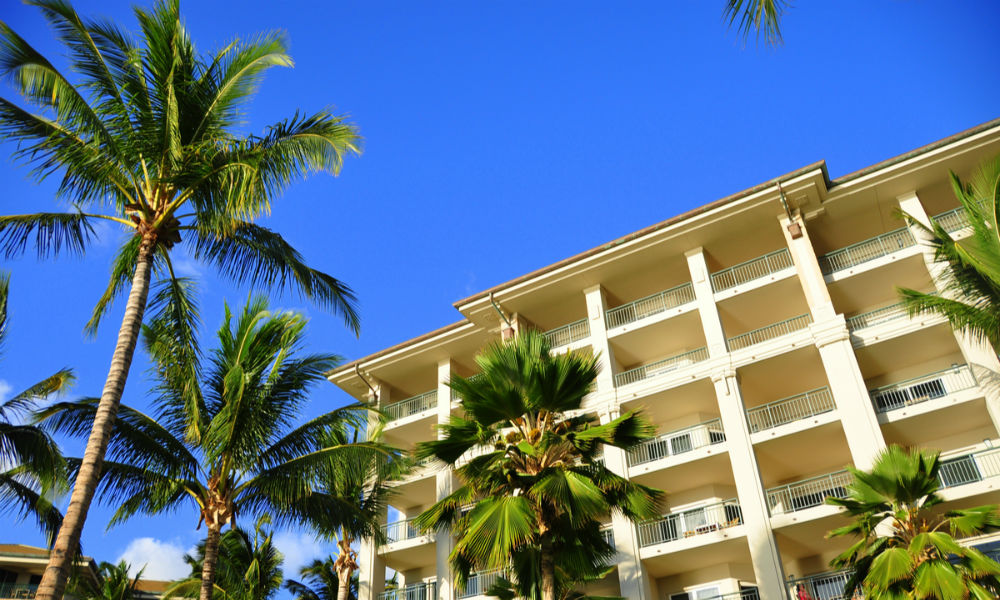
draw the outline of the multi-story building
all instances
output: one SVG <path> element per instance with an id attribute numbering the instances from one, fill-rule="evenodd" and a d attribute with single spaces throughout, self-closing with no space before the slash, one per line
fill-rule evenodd
<path id="1" fill-rule="evenodd" d="M 824 536 L 846 519 L 823 498 L 845 494 L 846 464 L 868 469 L 877 453 L 889 443 L 942 450 L 942 493 L 948 508 L 1000 502 L 1000 395 L 992 373 L 1000 370 L 996 353 L 934 316 L 908 317 L 898 303 L 897 287 L 938 291 L 940 266 L 922 241 L 924 233 L 901 219 L 900 210 L 925 223 L 931 215 L 957 236 L 967 234 L 967 224 L 949 185 L 949 170 L 968 176 L 982 160 L 1000 155 L 1000 119 L 832 181 L 821 161 L 457 302 L 461 321 L 353 362 L 331 373 L 331 380 L 355 398 L 375 402 L 389 416 L 385 439 L 407 449 L 436 435 L 435 426 L 462 408 L 445 383 L 452 374 L 474 375 L 474 355 L 490 341 L 528 327 L 544 330 L 556 351 L 599 352 L 603 369 L 585 405 L 605 420 L 639 408 L 657 425 L 659 436 L 630 452 L 607 448 L 605 464 L 620 474 L 666 491 L 663 517 L 637 526 L 615 517 L 607 528 L 618 553 L 617 572 L 593 590 L 636 599 L 785 598 L 804 589 L 810 598 L 838 598 L 845 575 L 829 571 L 829 562 L 848 542 Z M 362 546 L 361 599 L 453 600 L 477 596 L 489 585 L 490 573 L 477 574 L 463 589 L 456 589 L 446 561 L 453 544 L 449 534 L 422 535 L 408 521 L 456 486 L 453 470 L 427 464 L 400 483 L 383 547 Z M 383 592 L 386 568 L 399 573 L 400 591 Z"/>
<path id="2" fill-rule="evenodd" d="M 48 549 L 20 544 L 0 544 L 0 600 L 30 600 L 34 597 L 49 559 Z M 83 557 L 76 562 L 75 577 L 86 578 L 95 583 L 99 577 L 96 562 L 91 557 Z M 73 598 L 72 594 L 67 594 L 67 598 Z"/>

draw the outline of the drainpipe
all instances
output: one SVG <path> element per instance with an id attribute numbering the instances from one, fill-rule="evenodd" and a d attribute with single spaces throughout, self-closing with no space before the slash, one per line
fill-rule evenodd
<path id="1" fill-rule="evenodd" d="M 489 299 L 492 305 L 506 325 L 501 332 L 502 340 L 506 341 L 514 337 L 515 331 L 513 324 L 500 307 L 495 300 L 493 292 L 490 292 Z"/>

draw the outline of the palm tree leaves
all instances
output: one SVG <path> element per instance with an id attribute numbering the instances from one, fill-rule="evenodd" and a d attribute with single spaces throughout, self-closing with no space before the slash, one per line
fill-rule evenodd
<path id="1" fill-rule="evenodd" d="M 732 26 L 736 25 L 739 36 L 747 38 L 755 31 L 758 39 L 762 37 L 767 44 L 775 44 L 781 41 L 780 21 L 786 6 L 785 0 L 726 0 L 723 18 Z"/>
<path id="2" fill-rule="evenodd" d="M 456 543 L 454 553 L 465 555 L 475 563 L 488 568 L 501 568 L 508 565 L 509 558 L 515 551 L 536 539 L 537 522 L 534 508 L 527 498 L 520 496 L 505 496 L 481 500 L 468 514 L 462 535 Z"/>
<path id="3" fill-rule="evenodd" d="M 16 215 L 0 216 L 0 250 L 7 259 L 21 255 L 26 249 L 31 239 L 40 259 L 54 256 L 65 250 L 71 253 L 82 254 L 94 238 L 95 233 L 88 216 L 81 213 L 37 213 L 28 215 Z M 4 120 L 0 114 L 0 124 Z"/>

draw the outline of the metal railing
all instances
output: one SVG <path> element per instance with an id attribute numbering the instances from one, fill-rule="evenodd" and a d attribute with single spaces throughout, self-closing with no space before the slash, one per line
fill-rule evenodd
<path id="1" fill-rule="evenodd" d="M 615 542 L 614 537 L 613 526 L 609 524 L 602 526 L 600 532 L 604 540 L 607 544 L 613 548 L 615 547 Z"/>
<path id="2" fill-rule="evenodd" d="M 483 571 L 471 574 L 467 580 L 465 585 L 457 590 L 457 598 L 461 599 L 484 595 L 504 573 L 502 569 L 493 569 L 495 570 Z"/>
<path id="3" fill-rule="evenodd" d="M 377 600 L 436 600 L 437 596 L 437 585 L 435 581 L 407 585 L 404 587 L 385 591 L 377 595 Z"/>
<path id="4" fill-rule="evenodd" d="M 628 466 L 634 466 L 658 460 L 665 457 L 681 454 L 706 446 L 725 442 L 725 436 L 720 419 L 714 419 L 699 424 L 660 435 L 641 444 L 629 450 L 628 455 Z"/>
<path id="5" fill-rule="evenodd" d="M 769 429 L 835 410 L 836 404 L 828 387 L 822 387 L 746 410 L 749 428 L 752 433 Z"/>
<path id="6" fill-rule="evenodd" d="M 543 333 L 552 348 L 558 348 L 586 338 L 590 335 L 590 328 L 588 320 L 585 318 Z"/>
<path id="7" fill-rule="evenodd" d="M 908 314 L 902 303 L 895 303 L 849 317 L 846 320 L 848 329 L 852 332 L 899 319 L 907 318 Z"/>
<path id="8" fill-rule="evenodd" d="M 816 600 L 852 600 L 843 593 L 850 574 L 846 571 L 839 571 L 812 575 L 788 581 L 788 589 L 790 600 L 798 600 L 804 597 Z M 856 598 L 862 598 L 859 594 Z"/>
<path id="9" fill-rule="evenodd" d="M 960 206 L 932 217 L 933 221 L 939 224 L 947 233 L 953 233 L 971 226 L 968 216 L 964 208 Z"/>
<path id="10" fill-rule="evenodd" d="M 6 600 L 10 599 L 19 600 L 25 600 L 34 598 L 38 588 L 37 584 L 0 583 L 0 598 Z"/>
<path id="11" fill-rule="evenodd" d="M 609 329 L 628 324 L 649 316 L 695 301 L 692 283 L 686 283 L 651 295 L 608 310 L 605 312 L 607 326 Z"/>
<path id="12" fill-rule="evenodd" d="M 949 394 L 976 386 L 977 382 L 969 366 L 964 364 L 954 366 L 948 369 L 869 390 L 870 397 L 876 412 L 884 413 L 911 405 L 943 397 Z"/>
<path id="13" fill-rule="evenodd" d="M 383 525 L 382 530 L 385 535 L 387 543 L 391 543 L 416 538 L 422 534 L 412 523 L 413 519 L 408 519 Z"/>
<path id="14" fill-rule="evenodd" d="M 743 523 L 741 510 L 736 498 L 722 502 L 666 515 L 660 518 L 642 523 L 637 526 L 640 547 L 646 547 L 737 526 Z"/>
<path id="15" fill-rule="evenodd" d="M 383 407 L 382 409 L 389 421 L 397 420 L 429 410 L 437 406 L 437 390 L 435 389 Z"/>
<path id="16" fill-rule="evenodd" d="M 846 497 L 847 493 L 846 487 L 853 481 L 850 473 L 845 470 L 819 476 L 766 490 L 769 508 L 772 515 L 791 513 L 824 504 L 826 498 L 831 496 L 841 498 Z"/>
<path id="17" fill-rule="evenodd" d="M 804 314 L 732 337 L 727 340 L 727 345 L 730 351 L 738 350 L 806 328 L 811 322 L 811 315 Z"/>
<path id="18" fill-rule="evenodd" d="M 703 347 L 650 363 L 616 374 L 614 378 L 616 388 L 626 385 L 671 372 L 708 359 L 707 348 Z"/>
<path id="19" fill-rule="evenodd" d="M 896 251 L 915 245 L 916 241 L 909 229 L 904 227 L 845 247 L 819 257 L 819 263 L 823 274 L 831 274 L 890 254 Z"/>
<path id="20" fill-rule="evenodd" d="M 719 271 L 711 275 L 711 281 L 714 292 L 720 292 L 766 276 L 793 266 L 791 256 L 786 247 L 778 250 Z"/>
<path id="21" fill-rule="evenodd" d="M 1000 475 L 1000 448 L 992 448 L 956 457 L 940 459 L 939 477 L 942 488 L 949 488 L 980 481 Z"/>
<path id="22" fill-rule="evenodd" d="M 760 596 L 758 590 L 754 588 L 747 588 L 749 589 L 744 589 L 738 592 L 733 592 L 709 597 L 705 600 L 760 600 Z"/>

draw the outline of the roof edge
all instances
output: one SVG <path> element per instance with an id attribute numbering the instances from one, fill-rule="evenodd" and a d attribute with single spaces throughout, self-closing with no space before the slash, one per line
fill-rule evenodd
<path id="1" fill-rule="evenodd" d="M 452 323 L 413 338 L 400 342 L 389 347 L 369 355 L 355 359 L 331 370 L 326 373 L 327 379 L 331 379 L 345 373 L 362 364 L 382 357 L 392 353 L 420 343 L 455 330 L 472 323 L 467 318 L 459 321 Z"/>

